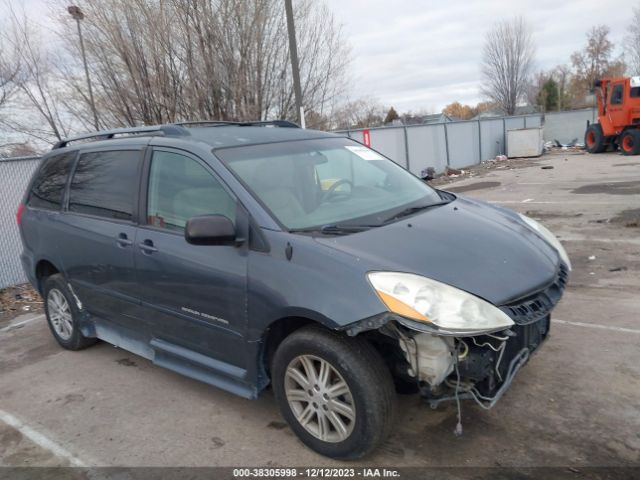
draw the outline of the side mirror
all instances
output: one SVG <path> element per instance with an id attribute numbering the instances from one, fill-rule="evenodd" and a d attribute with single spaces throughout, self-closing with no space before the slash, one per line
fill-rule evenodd
<path id="1" fill-rule="evenodd" d="M 227 217 L 223 215 L 204 215 L 194 217 L 188 220 L 185 229 L 185 239 L 188 243 L 196 245 L 235 245 L 236 241 L 236 231 L 233 222 Z"/>

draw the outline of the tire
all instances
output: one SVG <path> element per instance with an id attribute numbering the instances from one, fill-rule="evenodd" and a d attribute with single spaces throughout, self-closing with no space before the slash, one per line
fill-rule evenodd
<path id="1" fill-rule="evenodd" d="M 620 147 L 622 154 L 627 156 L 632 155 L 636 155 L 640 154 L 640 130 L 632 129 L 634 130 L 628 130 L 622 133 L 620 137 Z"/>
<path id="2" fill-rule="evenodd" d="M 337 333 L 314 326 L 309 326 L 296 331 L 283 340 L 275 353 L 272 366 L 272 378 L 275 396 L 283 416 L 291 428 L 305 445 L 324 456 L 339 459 L 356 459 L 367 455 L 385 440 L 394 424 L 396 405 L 396 398 L 393 381 L 390 373 L 377 351 L 363 339 L 343 337 Z M 301 387 L 300 372 L 308 372 L 311 367 L 317 376 L 328 371 L 327 382 L 318 381 L 319 388 L 307 383 L 308 390 Z M 333 400 L 324 393 L 326 384 L 336 389 L 339 384 L 343 386 Z M 305 427 L 298 418 L 310 420 Z M 341 420 L 343 428 L 337 428 Z M 296 375 L 290 374 L 293 370 L 297 371 Z M 327 420 L 322 423 L 321 416 Z"/>
<path id="3" fill-rule="evenodd" d="M 56 341 L 64 348 L 70 350 L 80 350 L 89 347 L 97 342 L 96 338 L 85 337 L 81 332 L 79 326 L 80 313 L 73 296 L 69 290 L 62 274 L 55 274 L 48 277 L 44 284 L 43 294 L 45 311 L 46 316 L 49 327 Z"/>
<path id="4" fill-rule="evenodd" d="M 591 124 L 588 128 L 585 134 L 585 139 L 584 141 L 586 150 L 590 153 L 601 153 L 605 151 L 608 145 L 606 137 L 605 137 L 600 124 Z"/>

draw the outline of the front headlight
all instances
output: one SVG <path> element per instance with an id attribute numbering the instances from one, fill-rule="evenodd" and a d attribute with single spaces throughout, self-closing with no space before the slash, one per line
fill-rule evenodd
<path id="1" fill-rule="evenodd" d="M 368 278 L 378 296 L 390 311 L 404 317 L 429 324 L 441 334 L 474 335 L 502 330 L 512 326 L 513 322 L 506 314 L 493 305 L 475 296 L 456 288 L 434 280 L 414 274 L 394 272 L 369 272 Z"/>
<path id="2" fill-rule="evenodd" d="M 566 251 L 559 240 L 555 236 L 554 234 L 541 224 L 533 219 L 522 214 L 518 215 L 524 222 L 538 233 L 555 249 L 556 249 L 563 262 L 567 264 L 569 270 L 571 271 L 572 268 L 570 260 Z"/>

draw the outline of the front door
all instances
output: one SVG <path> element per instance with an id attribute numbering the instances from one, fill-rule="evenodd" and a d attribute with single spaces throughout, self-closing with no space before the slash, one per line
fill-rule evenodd
<path id="1" fill-rule="evenodd" d="M 239 367 L 244 367 L 244 337 L 246 322 L 247 246 L 204 246 L 188 244 L 184 237 L 184 227 L 190 217 L 207 214 L 223 214 L 236 223 L 237 202 L 204 162 L 184 152 L 165 149 L 155 149 L 146 168 L 146 201 L 142 202 L 144 210 L 138 232 L 135 251 L 139 290 L 145 319 L 154 335 L 159 339 Z"/>
<path id="2" fill-rule="evenodd" d="M 624 100 L 625 96 L 624 87 L 624 82 L 616 83 L 611 86 L 611 90 L 607 113 L 613 127 L 613 131 L 620 132 L 622 126 L 624 126 L 627 122 L 627 113 L 624 107 Z"/>

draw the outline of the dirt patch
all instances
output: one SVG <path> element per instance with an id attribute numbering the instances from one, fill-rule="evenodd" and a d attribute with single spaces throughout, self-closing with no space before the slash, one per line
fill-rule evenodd
<path id="1" fill-rule="evenodd" d="M 502 184 L 499 182 L 486 181 L 488 182 L 478 182 L 462 186 L 457 187 L 453 187 L 446 189 L 449 191 L 461 193 L 464 192 L 479 190 L 484 189 L 497 187 Z"/>
<path id="2" fill-rule="evenodd" d="M 545 212 L 533 210 L 529 210 L 524 213 L 528 216 L 538 218 L 575 218 L 580 217 L 584 214 L 580 213 L 574 214 L 554 212 Z"/>
<path id="3" fill-rule="evenodd" d="M 6 325 L 9 321 L 18 316 L 27 313 L 41 313 L 43 310 L 43 304 L 42 299 L 38 293 L 32 288 L 30 284 L 27 283 L 0 290 L 0 327 Z"/>
<path id="4" fill-rule="evenodd" d="M 459 175 L 449 176 L 443 174 L 428 182 L 431 185 L 436 187 L 456 182 L 467 178 L 476 177 L 480 178 L 495 170 L 511 170 L 529 167 L 539 165 L 539 161 L 543 160 L 543 158 L 527 159 L 519 158 L 517 159 L 509 159 L 500 161 L 492 160 L 483 161 L 481 164 L 468 167 L 462 169 L 463 173 Z"/>
<path id="5" fill-rule="evenodd" d="M 130 359 L 125 357 L 126 358 L 122 358 L 115 361 L 118 364 L 122 366 L 132 367 L 136 367 L 137 366 L 136 362 Z"/>
<path id="6" fill-rule="evenodd" d="M 623 195 L 631 195 L 640 194 L 640 181 L 630 181 L 628 182 L 619 182 L 609 183 L 591 184 L 582 186 L 571 191 L 571 193 L 578 194 L 600 194 Z"/>
<path id="7" fill-rule="evenodd" d="M 631 209 L 629 210 L 625 210 L 621 212 L 610 220 L 613 223 L 618 223 L 630 228 L 640 228 L 640 209 Z"/>
<path id="8" fill-rule="evenodd" d="M 627 163 L 613 164 L 613 167 L 633 166 L 640 166 L 640 162 L 636 162 L 634 163 Z"/>

